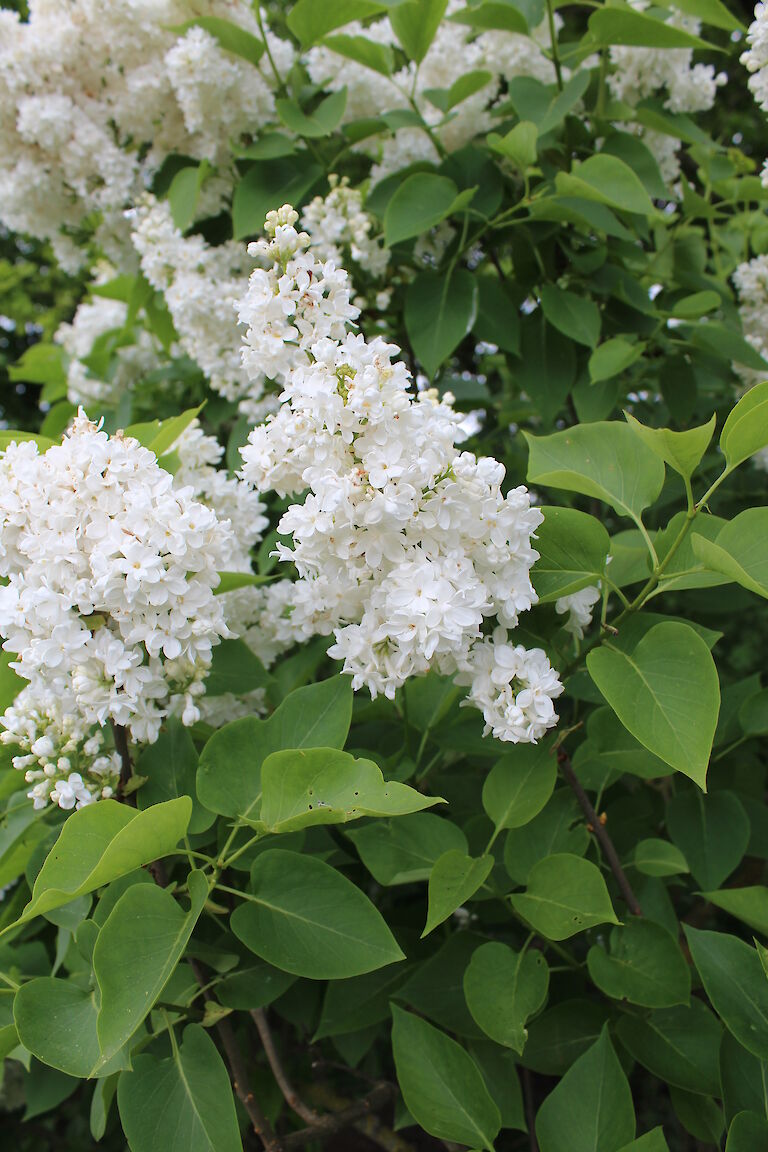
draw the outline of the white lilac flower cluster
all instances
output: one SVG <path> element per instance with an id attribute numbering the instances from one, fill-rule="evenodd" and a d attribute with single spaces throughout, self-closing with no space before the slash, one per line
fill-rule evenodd
<path id="1" fill-rule="evenodd" d="M 487 729 L 504 741 L 533 741 L 557 721 L 553 701 L 563 689 L 543 650 L 528 651 L 507 641 L 507 633 L 536 600 L 528 572 L 537 556 L 530 539 L 543 518 L 522 486 L 502 495 L 503 465 L 459 450 L 462 417 L 432 390 L 412 396 L 407 368 L 393 359 L 400 350 L 378 338 L 369 342 L 346 329 L 354 316 L 344 271 L 315 260 L 304 234 L 295 231 L 298 215 L 287 206 L 267 217 L 268 240 L 253 246 L 258 255 L 273 258 L 272 270 L 255 270 L 239 314 L 249 324 L 243 358 L 248 371 L 261 372 L 262 348 L 274 346 L 284 382 L 280 408 L 248 436 L 242 474 L 257 490 L 307 494 L 305 502 L 292 504 L 280 520 L 279 533 L 292 536 L 293 546 L 278 544 L 278 555 L 296 566 L 300 578 L 293 586 L 290 619 L 296 635 L 335 634 L 329 655 L 342 661 L 355 686 L 391 697 L 408 678 L 435 669 L 469 686 L 469 700 L 483 711 Z M 496 620 L 496 628 L 489 637 L 482 626 Z"/>
<path id="2" fill-rule="evenodd" d="M 689 113 L 709 110 L 713 106 L 718 88 L 727 82 L 727 75 L 716 72 L 713 66 L 693 62 L 693 48 L 662 49 L 630 46 L 612 46 L 608 52 L 613 69 L 607 80 L 613 97 L 634 107 L 644 99 L 656 95 L 663 96 L 663 106 L 673 113 Z M 678 155 L 680 140 L 662 133 L 637 127 L 644 142 L 655 157 L 665 182 L 672 184 L 678 179 L 680 171 Z M 672 26 L 696 35 L 700 32 L 700 22 L 673 8 L 665 22 Z M 636 0 L 632 6 L 641 12 L 647 5 Z"/>
<path id="3" fill-rule="evenodd" d="M 759 354 L 768 359 L 768 255 L 761 255 L 751 260 L 738 265 L 733 274 L 733 280 L 737 291 L 739 303 L 739 311 L 744 337 L 756 350 Z M 745 387 L 750 387 L 764 379 L 764 374 L 750 367 L 735 363 L 734 368 L 740 377 Z"/>
<path id="4" fill-rule="evenodd" d="M 317 196 L 305 207 L 301 219 L 301 227 L 310 237 L 313 249 L 318 259 L 341 265 L 347 256 L 373 279 L 381 279 L 389 263 L 390 251 L 376 238 L 371 236 L 374 221 L 362 206 L 362 194 L 360 190 L 351 188 L 347 176 L 340 179 L 332 173 L 329 177 L 330 191 L 325 198 Z"/>
<path id="5" fill-rule="evenodd" d="M 747 32 L 748 49 L 741 55 L 740 60 L 750 73 L 749 87 L 756 102 L 764 111 L 768 112 L 768 6 L 760 1 L 754 8 L 754 19 Z M 768 187 L 768 158 L 763 165 L 761 179 L 763 186 Z"/>
<path id="6" fill-rule="evenodd" d="M 230 140 L 274 116 L 273 78 L 266 62 L 254 65 L 225 51 L 211 34 L 187 22 L 197 14 L 223 18 L 258 36 L 258 21 L 247 0 L 208 0 L 193 11 L 181 0 L 30 0 L 28 22 L 6 8 L 0 11 L 0 217 L 10 229 L 52 241 L 60 263 L 71 268 L 80 267 L 85 251 L 71 236 L 95 214 L 101 221 L 97 239 L 110 256 L 118 260 L 130 249 L 122 210 L 131 205 L 169 154 L 179 153 L 231 169 Z M 290 43 L 268 34 L 273 59 L 287 71 L 294 53 Z"/>
<path id="7" fill-rule="evenodd" d="M 40 453 L 35 442 L 12 443 L 0 458 L 0 575 L 8 581 L 0 588 L 0 630 L 4 650 L 17 656 L 11 665 L 27 683 L 0 721 L 3 742 L 20 745 L 24 753 L 13 760 L 33 786 L 30 795 L 39 807 L 51 800 L 65 807 L 87 803 L 113 790 L 119 762 L 106 743 L 104 730 L 111 724 L 124 727 L 135 741 L 156 740 L 163 718 L 173 711 L 188 725 L 199 719 L 197 703 L 215 644 L 228 634 L 221 603 L 213 593 L 233 545 L 231 529 L 159 466 L 153 453 L 128 436 L 109 437 L 80 412 L 62 443 Z"/>

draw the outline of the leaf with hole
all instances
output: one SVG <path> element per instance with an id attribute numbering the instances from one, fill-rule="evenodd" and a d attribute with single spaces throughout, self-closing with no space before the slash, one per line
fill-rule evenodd
<path id="1" fill-rule="evenodd" d="M 598 868 L 591 862 L 566 853 L 558 853 L 544 858 L 533 866 L 529 874 L 525 893 L 511 895 L 510 900 L 514 908 L 534 929 L 548 940 L 563 940 L 600 923 L 618 923 L 604 880 Z"/>

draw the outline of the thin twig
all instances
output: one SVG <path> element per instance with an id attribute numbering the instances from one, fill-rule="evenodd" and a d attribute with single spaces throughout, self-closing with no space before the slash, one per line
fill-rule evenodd
<path id="1" fill-rule="evenodd" d="M 235 1092 L 246 1110 L 255 1133 L 259 1138 L 266 1152 L 282 1152 L 282 1145 L 267 1118 L 262 1111 L 253 1093 L 248 1086 L 248 1072 L 230 1022 L 227 1018 L 221 1018 L 215 1025 L 225 1051 Z M 198 983 L 203 991 L 205 1001 L 216 1000 L 207 986 L 206 977 L 202 967 L 197 960 L 190 957 L 188 961 Z"/>
<path id="2" fill-rule="evenodd" d="M 337 1112 L 322 1117 L 323 1125 L 309 1126 L 284 1138 L 284 1146 L 287 1152 L 293 1149 L 301 1148 L 312 1140 L 320 1140 L 345 1128 L 355 1125 L 365 1117 L 384 1107 L 392 1099 L 393 1089 L 389 1083 L 380 1083 L 365 1098 L 350 1105 Z"/>
<path id="3" fill-rule="evenodd" d="M 275 1079 L 286 1102 L 289 1106 L 306 1124 L 317 1127 L 325 1125 L 326 1119 L 302 1101 L 283 1068 L 265 1012 L 262 1008 L 251 1010 L 250 1014 L 256 1025 L 266 1056 Z"/>
<path id="4" fill-rule="evenodd" d="M 575 773 L 567 753 L 560 749 L 558 753 L 558 762 L 563 775 L 572 789 L 585 816 L 600 845 L 630 912 L 637 917 L 642 916 L 642 910 L 622 867 L 612 841 Z"/>

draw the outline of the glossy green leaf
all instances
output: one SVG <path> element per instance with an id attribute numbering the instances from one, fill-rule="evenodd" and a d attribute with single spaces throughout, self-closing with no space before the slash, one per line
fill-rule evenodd
<path id="1" fill-rule="evenodd" d="M 633 343 L 621 337 L 612 337 L 597 346 L 589 358 L 588 369 L 591 382 L 596 383 L 613 378 L 624 372 L 641 357 L 644 347 L 643 343 Z"/>
<path id="2" fill-rule="evenodd" d="M 601 316 L 598 307 L 592 300 L 560 288 L 552 284 L 544 284 L 541 289 L 541 302 L 544 314 L 549 322 L 566 336 L 580 344 L 595 348 L 599 338 L 601 325 Z"/>
<path id="3" fill-rule="evenodd" d="M 287 15 L 288 27 L 301 43 L 302 47 L 306 48 L 321 39 L 325 34 L 354 20 L 363 20 L 386 10 L 387 4 L 371 0 L 338 0 L 332 5 L 318 5 L 316 0 L 296 0 Z"/>
<path id="4" fill-rule="evenodd" d="M 361 976 L 329 982 L 325 992 L 321 1017 L 313 1041 L 330 1036 L 345 1035 L 373 1025 L 390 1017 L 390 1001 L 410 974 L 407 965 L 395 964 Z"/>
<path id="5" fill-rule="evenodd" d="M 426 271 L 419 273 L 406 290 L 405 307 L 405 324 L 414 351 L 429 377 L 433 378 L 438 369 L 472 329 L 477 311 L 477 280 L 467 269 L 457 268 L 448 276 Z"/>
<path id="6" fill-rule="evenodd" d="M 97 1032 L 98 1001 L 95 993 L 67 980 L 45 976 L 33 979 L 21 986 L 14 999 L 14 1018 L 20 1042 L 43 1063 L 70 1075 L 82 1078 L 105 1075 L 128 1065 L 125 1053 L 119 1052 L 105 1064 L 99 1046 Z"/>
<path id="7" fill-rule="evenodd" d="M 734 793 L 721 790 L 705 795 L 692 789 L 674 796 L 667 808 L 667 825 L 671 838 L 683 854 L 697 883 L 704 889 L 716 889 L 737 867 L 747 849 L 750 835 L 749 821 L 740 802 Z"/>
<path id="8" fill-rule="evenodd" d="M 429 876 L 428 893 L 428 915 L 422 937 L 426 936 L 437 926 L 442 923 L 470 898 L 486 880 L 493 867 L 493 856 L 485 855 L 475 859 L 455 849 L 451 849 L 438 858 Z"/>
<path id="9" fill-rule="evenodd" d="M 657 48 L 703 48 L 712 47 L 706 41 L 670 23 L 627 7 L 606 7 L 593 12 L 588 21 L 589 31 L 599 45 L 621 45 Z"/>
<path id="10" fill-rule="evenodd" d="M 490 0 L 483 0 L 479 3 L 471 5 L 452 13 L 449 17 L 450 20 L 477 29 L 494 29 L 523 35 L 527 35 L 529 30 L 527 22 L 521 10 L 512 4 Z"/>
<path id="11" fill-rule="evenodd" d="M 142 810 L 167 800 L 184 796 L 191 798 L 193 804 L 188 831 L 193 834 L 206 830 L 215 820 L 214 814 L 206 811 L 197 800 L 195 781 L 198 763 L 198 755 L 188 729 L 177 718 L 169 718 L 162 733 L 156 742 L 146 747 L 136 761 L 136 773 L 147 779 L 137 793 L 137 806 Z"/>
<path id="12" fill-rule="evenodd" d="M 618 923 L 604 880 L 598 868 L 591 862 L 566 853 L 556 853 L 545 858 L 534 865 L 529 874 L 527 888 L 525 894 L 514 894 L 509 898 L 515 910 L 538 932 L 547 939 L 563 940 L 597 924 L 606 923 Z"/>
<path id="13" fill-rule="evenodd" d="M 735 1116 L 728 1132 L 725 1152 L 755 1152 L 759 1149 L 768 1148 L 768 1121 L 766 1117 L 753 1113 L 744 1111 Z"/>
<path id="14" fill-rule="evenodd" d="M 483 807 L 493 823 L 497 834 L 501 829 L 520 827 L 528 823 L 540 812 L 552 795 L 557 777 L 557 762 L 550 742 L 542 742 L 535 745 L 519 745 L 496 762 L 484 782 L 482 793 Z"/>
<path id="15" fill-rule="evenodd" d="M 287 696 L 271 716 L 265 719 L 250 716 L 226 724 L 211 737 L 201 753 L 197 779 L 199 800 L 211 811 L 252 822 L 258 821 L 261 802 L 261 765 L 268 754 L 288 748 L 328 747 L 342 748 L 347 738 L 352 712 L 351 682 L 346 676 L 335 677 L 296 689 Z"/>
<path id="16" fill-rule="evenodd" d="M 238 56 L 254 65 L 258 64 L 265 50 L 264 42 L 258 37 L 251 34 L 238 24 L 222 18 L 213 16 L 201 16 L 173 28 L 174 33 L 184 35 L 190 28 L 199 27 L 217 40 L 220 47 L 226 51 Z"/>
<path id="17" fill-rule="evenodd" d="M 716 418 L 714 414 L 707 424 L 681 432 L 676 432 L 669 429 L 649 428 L 642 424 L 630 414 L 625 412 L 626 419 L 633 431 L 663 460 L 684 477 L 689 479 L 700 462 L 710 442 L 715 426 Z"/>
<path id="18" fill-rule="evenodd" d="M 703 892 L 702 896 L 711 903 L 765 936 L 768 936 L 768 888 L 761 885 L 738 888 L 727 888 L 720 891 Z"/>
<path id="19" fill-rule="evenodd" d="M 752 388 L 742 396 L 727 418 L 720 437 L 720 442 L 728 467 L 732 469 L 768 444 L 768 379 Z"/>
<path id="20" fill-rule="evenodd" d="M 242 639 L 231 638 L 223 641 L 214 648 L 212 658 L 211 667 L 206 679 L 206 696 L 213 697 L 231 693 L 244 696 L 258 688 L 268 688 L 271 679 L 260 660 Z"/>
<path id="21" fill-rule="evenodd" d="M 544 516 L 544 521 L 536 530 L 535 546 L 539 556 L 532 570 L 531 577 L 540 602 L 550 602 L 578 591 L 591 584 L 597 583 L 604 573 L 606 560 L 611 546 L 607 531 L 597 518 L 575 509 L 545 506 L 540 509 Z"/>
<path id="22" fill-rule="evenodd" d="M 201 1026 L 194 1024 L 186 1026 L 180 1046 L 174 1046 L 172 1056 L 163 1058 L 143 1053 L 134 1058 L 133 1071 L 122 1073 L 118 1085 L 118 1105 L 123 1128 L 132 1152 L 238 1152 L 242 1151 L 232 1089 L 225 1066 L 213 1041 Z"/>
<path id="23" fill-rule="evenodd" d="M 736 937 L 723 932 L 703 931 L 685 925 L 684 930 L 692 956 L 710 1002 L 728 1029 L 742 1045 L 755 1055 L 763 1059 L 768 1058 L 768 980 L 755 949 Z"/>
<path id="24" fill-rule="evenodd" d="M 655 214 L 654 206 L 642 183 L 629 166 L 617 157 L 604 154 L 596 154 L 579 164 L 575 164 L 570 172 L 558 172 L 555 182 L 557 191 L 564 196 L 577 197 L 603 204 L 620 211 L 650 216 Z M 606 9 L 594 15 L 608 14 L 612 10 Z"/>
<path id="25" fill-rule="evenodd" d="M 657 1078 L 690 1091 L 719 1094 L 718 1056 L 723 1029 L 717 1019 L 701 1000 L 693 996 L 689 1006 L 680 1006 L 654 1011 L 647 1017 L 624 1015 L 620 1018 L 617 1028 L 619 1039 L 632 1057 Z"/>
<path id="26" fill-rule="evenodd" d="M 20 923 L 60 906 L 148 863 L 172 853 L 187 829 L 192 809 L 190 797 L 180 797 L 139 812 L 112 800 L 104 800 L 76 811 L 68 817 L 55 844 L 35 880 L 31 899 L 22 912 Z"/>
<path id="27" fill-rule="evenodd" d="M 340 979 L 362 974 L 402 959 L 403 954 L 379 912 L 359 888 L 338 871 L 317 858 L 279 849 L 270 849 L 259 855 L 252 868 L 249 897 L 233 912 L 230 922 L 233 932 L 251 951 L 282 970 L 316 979 Z"/>
<path id="28" fill-rule="evenodd" d="M 635 1116 L 629 1084 L 609 1038 L 608 1029 L 604 1027 L 599 1039 L 571 1067 L 540 1107 L 536 1119 L 536 1134 L 541 1152 L 563 1152 L 563 1135 L 567 1132 L 568 1152 L 614 1152 L 635 1137 Z"/>
<path id="29" fill-rule="evenodd" d="M 306 161 L 306 153 L 302 152 L 300 161 L 295 155 L 281 159 L 267 159 L 254 163 L 235 187 L 233 195 L 232 216 L 234 239 L 239 240 L 249 236 L 261 234 L 268 212 L 285 203 L 290 203 L 298 207 L 304 203 L 306 196 L 323 175 L 323 170 L 320 165 Z"/>
<path id="30" fill-rule="evenodd" d="M 669 1152 L 669 1147 L 661 1127 L 657 1127 L 618 1150 L 620 1152 Z"/>
<path id="31" fill-rule="evenodd" d="M 389 201 L 384 218 L 386 244 L 390 246 L 418 235 L 436 225 L 449 213 L 458 193 L 457 185 L 447 177 L 427 172 L 418 172 L 406 178 Z"/>
<path id="32" fill-rule="evenodd" d="M 635 848 L 632 860 L 634 867 L 645 875 L 660 877 L 686 873 L 690 870 L 685 857 L 678 847 L 668 841 L 656 838 L 648 838 L 638 842 Z"/>
<path id="33" fill-rule="evenodd" d="M 525 884 L 534 865 L 551 854 L 562 853 L 582 855 L 586 852 L 590 839 L 580 810 L 570 788 L 561 788 L 555 792 L 542 811 L 523 827 L 512 829 L 506 835 L 504 849 L 504 865 L 511 878 L 518 884 Z"/>
<path id="34" fill-rule="evenodd" d="M 388 886 L 427 880 L 438 859 L 446 852 L 454 850 L 464 855 L 468 852 L 467 839 L 459 827 L 448 820 L 426 811 L 390 821 L 378 821 L 346 833 L 364 864 L 379 884 Z"/>
<path id="35" fill-rule="evenodd" d="M 722 527 L 714 540 L 697 535 L 692 542 L 694 554 L 706 567 L 720 573 L 760 596 L 768 599 L 768 508 L 756 507 L 746 509 Z"/>
<path id="36" fill-rule="evenodd" d="M 529 450 L 528 481 L 533 484 L 550 486 L 576 492 L 606 501 L 620 514 L 635 517 L 658 498 L 664 479 L 664 464 L 627 426 L 617 422 L 597 422 L 577 426 L 545 436 L 536 436 L 526 433 Z"/>
<path id="37" fill-rule="evenodd" d="M 518 952 L 499 942 L 487 942 L 474 952 L 464 976 L 464 994 L 470 1011 L 475 1021 L 489 1037 L 498 1043 L 522 1053 L 527 1038 L 526 1021 L 541 1008 L 546 999 L 549 985 L 549 973 L 546 961 L 541 952 L 534 950 L 525 950 Z"/>
<path id="38" fill-rule="evenodd" d="M 432 104 L 445 114 L 468 98 L 484 88 L 493 78 L 492 73 L 486 70 L 473 70 L 461 76 L 447 89 L 425 89 L 424 94 Z"/>
<path id="39" fill-rule="evenodd" d="M 439 1139 L 455 1141 L 473 1148 L 482 1148 L 491 1151 L 501 1125 L 501 1116 L 473 1060 L 459 1044 L 419 1017 L 393 1006 L 392 1043 L 398 1082 L 407 1108 L 418 1124 L 426 1131 Z"/>
<path id="40" fill-rule="evenodd" d="M 182 956 L 208 895 L 208 882 L 201 871 L 192 871 L 187 880 L 190 896 L 190 908 L 186 913 L 169 892 L 154 885 L 135 885 L 127 890 L 116 904 L 100 931 L 93 954 L 93 965 L 101 996 L 97 1025 L 99 1045 L 105 1063 L 124 1045 L 147 1015 L 166 984 Z"/>
<path id="41" fill-rule="evenodd" d="M 307 113 L 296 101 L 286 98 L 279 98 L 274 102 L 278 115 L 285 126 L 298 135 L 309 139 L 320 138 L 330 135 L 339 125 L 346 107 L 347 91 L 344 87 L 325 96 L 315 108 Z"/>
<path id="42" fill-rule="evenodd" d="M 350 59 L 385 76 L 391 76 L 394 69 L 394 57 L 392 48 L 388 45 L 378 43 L 363 35 L 335 34 L 324 38 L 323 45 L 345 58 Z"/>
<path id="43" fill-rule="evenodd" d="M 591 948 L 587 957 L 588 970 L 593 983 L 608 996 L 646 1007 L 659 1008 L 688 1003 L 690 992 L 690 970 L 676 942 L 666 929 L 649 919 L 627 918 L 624 924 L 611 929 L 609 951 L 598 943 Z"/>
<path id="44" fill-rule="evenodd" d="M 537 141 L 539 132 L 536 124 L 530 121 L 521 121 L 502 137 L 495 133 L 488 134 L 488 144 L 491 149 L 511 159 L 518 169 L 524 172 L 536 162 L 537 154 Z M 549 319 L 562 330 L 561 325 L 556 323 L 548 314 Z"/>
<path id="45" fill-rule="evenodd" d="M 686 624 L 670 622 L 655 625 L 629 653 L 606 643 L 588 654 L 587 663 L 590 676 L 629 732 L 648 749 L 673 768 L 690 777 L 703 789 L 719 710 L 720 696 L 717 672 L 710 652 L 703 640 Z"/>
<path id="46" fill-rule="evenodd" d="M 389 9 L 389 20 L 396 37 L 408 57 L 418 64 L 423 60 L 433 41 L 447 7 L 447 0 L 408 0 L 408 2 L 397 4 Z"/>
<path id="47" fill-rule="evenodd" d="M 385 781 L 380 769 L 373 761 L 355 758 L 349 754 L 335 749 L 316 748 L 286 750 L 270 754 L 262 764 L 262 790 L 261 823 L 269 833 L 282 833 L 313 825 L 343 823 L 365 816 L 396 816 L 416 812 L 440 802 L 440 798 L 427 796 L 398 781 Z"/>

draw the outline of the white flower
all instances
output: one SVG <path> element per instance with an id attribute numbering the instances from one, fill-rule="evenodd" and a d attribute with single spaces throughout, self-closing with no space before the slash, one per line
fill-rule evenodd
<path id="1" fill-rule="evenodd" d="M 190 715 L 190 700 L 201 693 L 213 646 L 228 633 L 221 603 L 213 593 L 233 542 L 229 523 L 194 498 L 191 486 L 175 487 L 171 476 L 158 466 L 154 454 L 131 438 L 108 437 L 81 412 L 63 442 L 40 455 L 34 442 L 11 444 L 0 458 L 0 574 L 8 580 L 0 590 L 0 633 L 5 651 L 17 654 L 12 667 L 29 683 L 3 717 L 4 738 L 21 745 L 40 764 L 43 778 L 33 791 L 35 800 L 45 800 L 47 783 L 56 778 L 55 799 L 65 807 L 85 802 L 81 786 L 70 780 L 69 767 L 102 751 L 97 730 L 111 722 L 126 727 L 136 741 L 155 740 L 164 717 L 176 709 Z"/>
<path id="2" fill-rule="evenodd" d="M 328 651 L 353 678 L 353 686 L 392 697 L 407 678 L 435 668 L 446 675 L 472 668 L 476 653 L 505 654 L 506 647 L 489 648 L 483 637 L 485 621 L 494 620 L 511 629 L 536 600 L 529 571 L 537 556 L 530 539 L 543 518 L 522 486 L 503 494 L 504 467 L 496 461 L 461 451 L 463 417 L 431 389 L 412 395 L 408 370 L 396 360 L 397 346 L 344 331 L 353 316 L 343 275 L 332 264 L 318 265 L 305 236 L 294 231 L 295 215 L 287 206 L 267 221 L 272 241 L 253 246 L 258 255 L 273 257 L 273 268 L 254 274 L 241 314 L 251 320 L 243 360 L 248 370 L 260 372 L 262 360 L 253 354 L 263 338 L 266 316 L 276 315 L 274 334 L 283 347 L 281 407 L 252 432 L 244 449 L 242 476 L 261 492 L 308 493 L 303 503 L 290 504 L 277 529 L 293 541 L 276 546 L 280 559 L 294 564 L 300 577 L 291 589 L 290 626 L 295 638 L 334 632 L 335 642 Z M 510 675 L 488 689 L 503 710 L 493 728 L 507 739 L 534 740 L 555 718 L 550 698 L 561 689 L 542 652 L 525 661 L 518 713 L 510 712 Z M 282 315 L 276 304 L 282 291 L 290 307 Z"/>
<path id="3" fill-rule="evenodd" d="M 740 60 L 750 73 L 749 87 L 754 96 L 755 100 L 764 111 L 768 111 L 768 7 L 763 3 L 758 3 L 754 10 L 754 21 L 750 24 L 747 34 L 748 49 L 742 54 Z"/>
<path id="4" fill-rule="evenodd" d="M 557 599 L 555 605 L 556 612 L 561 615 L 568 613 L 568 619 L 562 627 L 579 639 L 583 639 L 584 631 L 591 623 L 592 609 L 599 600 L 601 595 L 600 588 L 596 586 L 589 586 L 577 592 Z"/>

